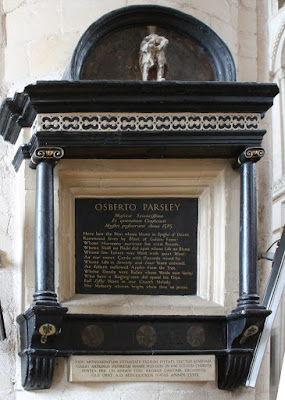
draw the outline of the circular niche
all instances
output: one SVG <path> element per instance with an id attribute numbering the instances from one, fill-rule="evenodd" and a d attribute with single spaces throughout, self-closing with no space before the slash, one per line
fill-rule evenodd
<path id="1" fill-rule="evenodd" d="M 82 67 L 81 76 L 82 80 L 108 79 L 123 80 L 141 80 L 141 73 L 139 65 L 139 55 L 140 45 L 145 36 L 149 35 L 149 31 L 147 27 L 132 27 L 113 33 L 109 36 L 103 39 L 94 47 L 90 51 Z M 168 65 L 168 72 L 166 76 L 166 80 L 200 81 L 215 81 L 215 77 L 214 66 L 203 48 L 190 39 L 185 37 L 174 31 L 157 26 L 156 32 L 159 36 L 163 36 L 170 40 L 165 52 Z"/>
<path id="2" fill-rule="evenodd" d="M 190 81 L 236 81 L 236 71 L 233 58 L 227 46 L 212 29 L 192 16 L 167 7 L 147 6 L 131 6 L 119 9 L 107 14 L 92 24 L 82 36 L 75 50 L 69 67 L 64 78 L 71 80 L 142 80 L 139 62 L 139 55 L 140 45 L 143 39 L 152 32 L 167 38 L 169 43 L 165 51 L 168 65 L 168 72 L 165 80 Z"/>

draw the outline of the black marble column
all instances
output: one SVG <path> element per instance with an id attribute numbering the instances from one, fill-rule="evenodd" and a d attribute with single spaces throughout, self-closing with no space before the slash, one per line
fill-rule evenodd
<path id="1" fill-rule="evenodd" d="M 239 156 L 238 163 L 241 169 L 240 205 L 240 242 L 239 246 L 240 250 L 239 263 L 239 296 L 237 309 L 235 311 L 254 309 L 260 308 L 259 301 L 259 297 L 257 294 L 257 211 L 256 184 L 256 167 L 255 163 L 263 156 L 265 152 L 262 148 L 248 148 Z"/>
<path id="2" fill-rule="evenodd" d="M 57 303 L 57 298 L 54 289 L 54 210 L 53 187 L 53 175 L 54 161 L 41 161 L 37 167 L 37 179 L 36 202 L 35 233 L 35 287 L 34 302 L 38 303 L 40 302 Z"/>
<path id="3" fill-rule="evenodd" d="M 57 160 L 63 155 L 63 151 L 59 152 L 59 149 L 38 149 L 32 159 L 32 163 L 37 172 L 36 202 L 35 219 L 35 283 L 34 304 L 44 304 L 57 305 L 57 300 L 54 284 L 54 185 L 53 170 Z"/>

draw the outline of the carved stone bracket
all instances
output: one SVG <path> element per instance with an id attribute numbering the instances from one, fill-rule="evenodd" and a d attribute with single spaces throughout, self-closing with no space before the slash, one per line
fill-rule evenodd
<path id="1" fill-rule="evenodd" d="M 54 355 L 50 356 L 44 355 L 29 354 L 25 354 L 21 356 L 22 364 L 22 385 L 26 390 L 30 390 L 49 389 L 51 385 L 53 376 L 55 359 Z"/>
<path id="2" fill-rule="evenodd" d="M 34 152 L 31 157 L 31 161 L 30 166 L 31 168 L 36 169 L 37 165 L 42 161 L 46 160 L 47 161 L 51 161 L 55 163 L 57 163 L 64 155 L 64 150 L 60 147 L 38 147 Z"/>
<path id="3" fill-rule="evenodd" d="M 56 341 L 61 332 L 62 326 L 62 321 L 67 309 L 60 306 L 51 307 L 45 306 L 33 306 L 25 312 L 17 317 L 17 322 L 19 323 L 21 336 L 26 339 L 20 343 L 23 345 L 19 354 L 22 360 L 22 386 L 27 390 L 47 389 L 51 386 L 53 375 L 55 358 L 57 351 Z"/>
<path id="4" fill-rule="evenodd" d="M 247 378 L 253 357 L 253 353 L 261 333 L 263 330 L 266 317 L 272 312 L 264 309 L 260 309 L 252 311 L 254 310 L 243 311 L 241 314 L 233 313 L 227 317 L 228 322 L 227 327 L 228 331 L 227 342 L 228 354 L 224 355 L 218 356 L 218 385 L 219 389 L 231 391 L 241 385 L 244 385 Z"/>

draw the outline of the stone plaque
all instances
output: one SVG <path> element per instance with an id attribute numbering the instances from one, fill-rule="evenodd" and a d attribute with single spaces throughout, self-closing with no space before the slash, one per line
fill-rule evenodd
<path id="1" fill-rule="evenodd" d="M 86 294 L 139 294 L 192 295 L 196 294 L 197 280 L 197 238 L 198 200 L 191 198 L 154 198 L 150 199 L 136 198 L 103 198 L 76 199 L 76 218 L 75 222 L 76 230 L 76 292 Z"/>
<path id="2" fill-rule="evenodd" d="M 74 356 L 70 357 L 69 380 L 72 382 L 93 382 L 116 381 L 215 381 L 215 356 L 211 355 L 191 356 L 186 355 L 166 356 L 91 356 Z"/>

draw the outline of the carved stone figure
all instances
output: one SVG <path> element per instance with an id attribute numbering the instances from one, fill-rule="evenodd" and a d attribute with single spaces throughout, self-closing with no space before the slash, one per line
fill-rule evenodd
<path id="1" fill-rule="evenodd" d="M 166 48 L 169 42 L 165 37 L 152 33 L 145 37 L 142 42 L 140 46 L 140 65 L 142 76 L 143 81 L 152 80 L 161 81 L 165 80 L 165 78 L 167 71 L 167 63 L 164 51 Z"/>

